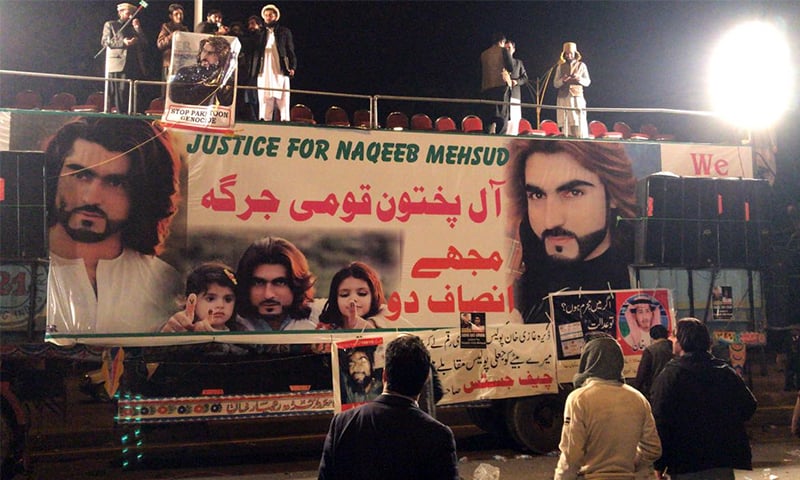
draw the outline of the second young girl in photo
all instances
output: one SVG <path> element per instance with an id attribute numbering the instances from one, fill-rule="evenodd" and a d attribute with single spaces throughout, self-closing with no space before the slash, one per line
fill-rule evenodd
<path id="1" fill-rule="evenodd" d="M 356 261 L 336 273 L 331 281 L 328 299 L 320 316 L 320 328 L 360 330 L 385 327 L 385 317 L 386 301 L 382 285 L 377 272 L 365 263 Z"/>

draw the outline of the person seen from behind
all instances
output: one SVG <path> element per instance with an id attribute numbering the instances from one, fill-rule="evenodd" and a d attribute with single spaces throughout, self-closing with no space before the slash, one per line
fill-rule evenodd
<path id="1" fill-rule="evenodd" d="M 660 324 L 656 324 L 650 328 L 649 333 L 652 343 L 643 350 L 636 376 L 634 381 L 634 385 L 645 397 L 649 399 L 650 393 L 654 378 L 659 374 L 664 367 L 673 357 L 673 344 L 668 338 L 668 333 L 667 328 Z"/>
<path id="2" fill-rule="evenodd" d="M 402 335 L 386 345 L 385 364 L 382 376 L 384 387 L 382 395 L 369 403 L 336 415 L 332 421 L 324 445 L 319 468 L 319 480 L 408 480 L 459 480 L 455 440 L 451 430 L 419 408 L 418 400 L 431 371 L 430 355 L 420 338 L 412 335 Z"/>
<path id="3" fill-rule="evenodd" d="M 731 366 L 710 354 L 711 338 L 707 327 L 699 319 L 688 317 L 678 321 L 673 353 L 679 356 L 669 362 L 655 379 L 651 393 L 652 408 L 664 453 L 655 463 L 656 479 L 687 480 L 735 480 L 734 469 L 752 470 L 752 453 L 744 423 L 753 416 L 758 402 L 742 379 Z"/>
<path id="4" fill-rule="evenodd" d="M 559 448 L 561 452 L 555 471 L 554 480 L 595 479 L 635 479 L 637 473 L 650 467 L 661 454 L 661 445 L 649 403 L 639 391 L 625 384 L 623 376 L 624 357 L 620 346 L 615 339 L 607 336 L 598 336 L 589 340 L 585 345 L 580 359 L 578 372 L 573 379 L 575 389 L 567 397 L 564 412 L 564 420 Z"/>

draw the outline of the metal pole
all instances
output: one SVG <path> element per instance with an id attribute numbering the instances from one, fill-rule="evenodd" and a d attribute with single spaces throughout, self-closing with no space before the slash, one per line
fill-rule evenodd
<path id="1" fill-rule="evenodd" d="M 109 93 L 110 81 L 108 80 L 109 76 L 108 67 L 108 63 L 107 58 L 104 58 L 104 78 L 106 79 L 104 82 L 104 102 L 103 113 L 108 113 L 110 109 L 109 106 Z M 106 57 L 108 51 L 106 48 Z"/>
<path id="2" fill-rule="evenodd" d="M 194 0 L 194 23 L 190 26 L 189 31 L 194 31 L 194 26 L 198 24 L 204 20 L 203 9 L 203 0 Z"/>

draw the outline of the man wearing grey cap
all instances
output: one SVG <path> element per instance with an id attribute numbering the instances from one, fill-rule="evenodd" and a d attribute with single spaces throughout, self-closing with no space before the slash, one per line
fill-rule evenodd
<path id="1" fill-rule="evenodd" d="M 105 65 L 105 72 L 107 77 L 115 79 L 142 79 L 147 73 L 144 55 L 146 39 L 138 18 L 134 18 L 137 8 L 131 3 L 121 3 L 117 5 L 118 20 L 104 22 L 101 44 L 105 49 L 106 60 Z M 113 82 L 108 82 L 106 103 L 109 110 L 116 108 L 119 113 L 128 113 L 128 84 L 124 82 Z"/>

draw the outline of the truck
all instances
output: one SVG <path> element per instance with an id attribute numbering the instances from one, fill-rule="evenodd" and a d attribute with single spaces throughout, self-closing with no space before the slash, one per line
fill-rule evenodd
<path id="1" fill-rule="evenodd" d="M 618 338 L 626 357 L 625 377 L 634 377 L 645 339 L 629 340 L 635 329 L 634 303 L 646 297 L 655 321 L 671 330 L 677 318 L 696 315 L 708 323 L 724 353 L 735 352 L 730 361 L 743 368 L 746 349 L 766 346 L 765 285 L 762 276 L 771 243 L 770 186 L 754 177 L 753 148 L 745 143 L 702 144 L 673 140 L 544 136 L 538 130 L 515 136 L 379 127 L 379 98 L 370 97 L 370 128 L 289 122 L 277 123 L 238 122 L 223 130 L 197 128 L 189 111 L 152 116 L 2 109 L 2 231 L 3 449 L 4 463 L 25 465 L 26 401 L 63 397 L 66 375 L 82 375 L 84 391 L 116 404 L 115 423 L 133 428 L 184 422 L 238 421 L 289 415 L 329 415 L 365 401 L 350 397 L 349 357 L 358 349 L 367 352 L 373 379 L 382 367 L 383 346 L 399 334 L 419 335 L 431 350 L 433 376 L 427 410 L 466 405 L 474 423 L 485 430 L 509 436 L 520 448 L 542 454 L 558 448 L 563 408 L 586 336 L 599 332 Z M 75 123 L 93 125 L 110 120 L 122 137 L 145 124 L 174 160 L 175 170 L 141 171 L 143 176 L 174 175 L 169 230 L 161 232 L 163 250 L 152 254 L 177 274 L 182 282 L 160 316 L 122 306 L 147 299 L 144 284 L 117 290 L 116 280 L 96 285 L 94 301 L 109 287 L 119 303 L 109 313 L 75 314 L 83 308 L 75 281 L 61 281 L 50 231 L 58 221 L 58 181 L 93 168 L 79 166 L 69 173 L 54 168 L 46 147 L 52 137 Z M 604 219 L 627 228 L 632 237 L 624 269 L 629 284 L 547 291 L 542 302 L 529 298 L 521 279 L 544 267 L 526 252 L 525 235 L 538 234 L 514 204 L 514 153 L 533 144 L 618 152 L 627 166 L 629 191 L 636 210 Z M 305 256 L 316 290 L 307 303 L 317 313 L 337 295 L 328 289 L 338 270 L 356 261 L 368 264 L 379 274 L 384 300 L 375 328 L 311 328 L 269 331 L 164 331 L 170 317 L 186 309 L 185 277 L 201 264 L 216 263 L 229 269 L 236 286 L 252 281 L 237 270 L 248 247 L 264 239 L 286 239 Z M 144 142 L 107 159 L 111 163 L 147 147 Z M 144 190 L 134 202 L 145 202 L 157 193 Z M 546 196 L 528 187 L 526 198 Z M 542 305 L 535 320 L 528 305 Z"/>

